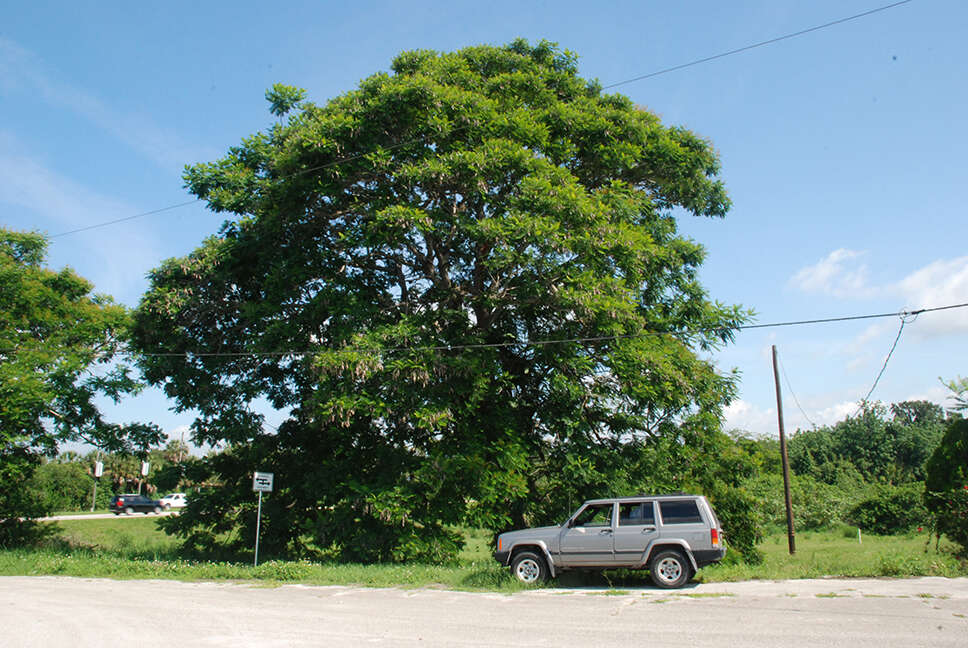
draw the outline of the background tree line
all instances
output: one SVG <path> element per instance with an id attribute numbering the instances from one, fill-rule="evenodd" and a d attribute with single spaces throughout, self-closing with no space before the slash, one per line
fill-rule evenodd
<path id="1" fill-rule="evenodd" d="M 150 497 L 199 486 L 186 479 L 185 474 L 198 459 L 190 454 L 188 445 L 180 440 L 172 440 L 163 448 L 155 448 L 143 453 L 134 454 L 118 453 L 105 453 L 95 450 L 83 455 L 73 451 L 62 452 L 53 458 L 42 460 L 25 486 L 31 498 L 43 503 L 45 510 L 54 512 L 84 511 L 94 507 L 101 510 L 106 509 L 113 494 L 140 492 Z M 103 465 L 103 474 L 99 479 L 95 478 L 95 465 L 99 460 Z M 150 468 L 147 477 L 141 474 L 142 461 L 148 461 Z M 95 480 L 97 484 L 96 500 L 94 496 Z"/>
<path id="2" fill-rule="evenodd" d="M 905 533 L 920 527 L 928 529 L 933 523 L 924 502 L 929 460 L 940 446 L 947 429 L 962 419 L 960 415 L 928 401 L 908 401 L 887 406 L 875 402 L 862 407 L 857 415 L 847 417 L 834 425 L 799 431 L 788 440 L 788 454 L 792 475 L 791 487 L 796 527 L 805 530 L 848 524 L 872 533 L 887 534 Z M 774 439 L 751 439 L 734 432 L 738 443 L 745 448 L 756 465 L 762 467 L 743 484 L 760 504 L 761 520 L 769 527 L 780 529 L 786 525 L 778 440 Z"/>

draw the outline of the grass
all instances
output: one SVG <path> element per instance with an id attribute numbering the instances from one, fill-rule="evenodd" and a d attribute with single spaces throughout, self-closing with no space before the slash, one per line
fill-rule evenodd
<path id="1" fill-rule="evenodd" d="M 60 533 L 43 548 L 0 550 L 0 575 L 55 575 L 125 579 L 221 580 L 256 582 L 272 585 L 286 583 L 380 587 L 436 587 L 459 590 L 512 592 L 526 589 L 490 557 L 489 534 L 473 530 L 465 533 L 467 544 L 458 562 L 452 565 L 399 564 L 377 565 L 311 563 L 306 561 L 264 561 L 255 567 L 250 563 L 192 560 L 180 557 L 176 540 L 161 531 L 155 518 L 75 520 L 55 522 Z"/>
<path id="2" fill-rule="evenodd" d="M 419 564 L 375 565 L 316 563 L 301 561 L 266 561 L 255 567 L 250 563 L 189 560 L 180 556 L 176 541 L 158 528 L 156 517 L 129 519 L 78 520 L 56 522 L 58 531 L 53 541 L 38 549 L 0 550 L 0 575 L 57 575 L 127 579 L 157 578 L 190 581 L 209 580 L 259 582 L 270 586 L 285 583 L 379 587 L 434 587 L 461 590 L 511 593 L 525 589 L 491 558 L 490 535 L 482 531 L 466 530 L 467 544 L 456 564 L 440 566 Z M 798 534 L 796 555 L 789 556 L 785 536 L 770 536 L 761 547 L 765 557 L 761 565 L 723 564 L 702 569 L 696 579 L 702 582 L 726 582 L 760 579 L 776 580 L 829 577 L 967 576 L 968 565 L 957 560 L 943 542 L 941 552 L 926 544 L 925 536 L 865 537 L 862 545 L 838 532 Z M 628 588 L 651 587 L 646 572 L 622 570 L 599 573 L 567 572 L 551 585 L 559 587 L 607 587 L 613 596 L 628 592 Z"/>
<path id="3" fill-rule="evenodd" d="M 785 535 L 772 535 L 760 547 L 765 559 L 761 565 L 747 565 L 729 562 L 701 570 L 699 577 L 703 582 L 727 582 L 759 579 L 780 580 L 831 577 L 857 577 L 968 576 L 968 564 L 957 559 L 953 553 L 954 545 L 943 541 L 939 552 L 935 550 L 933 541 L 929 543 L 925 533 L 896 536 L 865 536 L 862 543 L 842 532 L 808 532 L 796 535 L 796 553 L 790 556 Z"/>

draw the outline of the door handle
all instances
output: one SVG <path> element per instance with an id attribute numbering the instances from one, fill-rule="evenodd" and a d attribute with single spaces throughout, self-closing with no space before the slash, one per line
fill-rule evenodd
<path id="1" fill-rule="evenodd" d="M 607 528 L 605 529 L 600 530 L 599 534 L 611 534 L 613 529 Z"/>
<path id="2" fill-rule="evenodd" d="M 656 531 L 656 527 L 654 526 L 645 526 L 642 531 L 643 534 L 648 533 L 650 533 Z"/>

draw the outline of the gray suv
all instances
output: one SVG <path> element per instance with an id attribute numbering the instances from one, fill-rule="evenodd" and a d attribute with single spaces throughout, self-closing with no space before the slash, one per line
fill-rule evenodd
<path id="1" fill-rule="evenodd" d="M 688 582 L 697 569 L 722 560 L 726 551 L 721 526 L 708 500 L 702 496 L 679 494 L 587 500 L 563 525 L 512 531 L 499 535 L 494 558 L 503 565 L 509 565 L 514 576 L 525 584 L 539 583 L 561 571 L 572 569 L 611 569 L 615 568 L 648 569 L 653 582 L 660 588 L 680 588 Z"/>

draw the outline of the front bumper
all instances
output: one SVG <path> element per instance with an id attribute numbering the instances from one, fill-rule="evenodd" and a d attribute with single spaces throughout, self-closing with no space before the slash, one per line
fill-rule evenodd
<path id="1" fill-rule="evenodd" d="M 492 554 L 494 558 L 500 565 L 507 565 L 510 552 L 508 551 L 497 551 Z"/>

